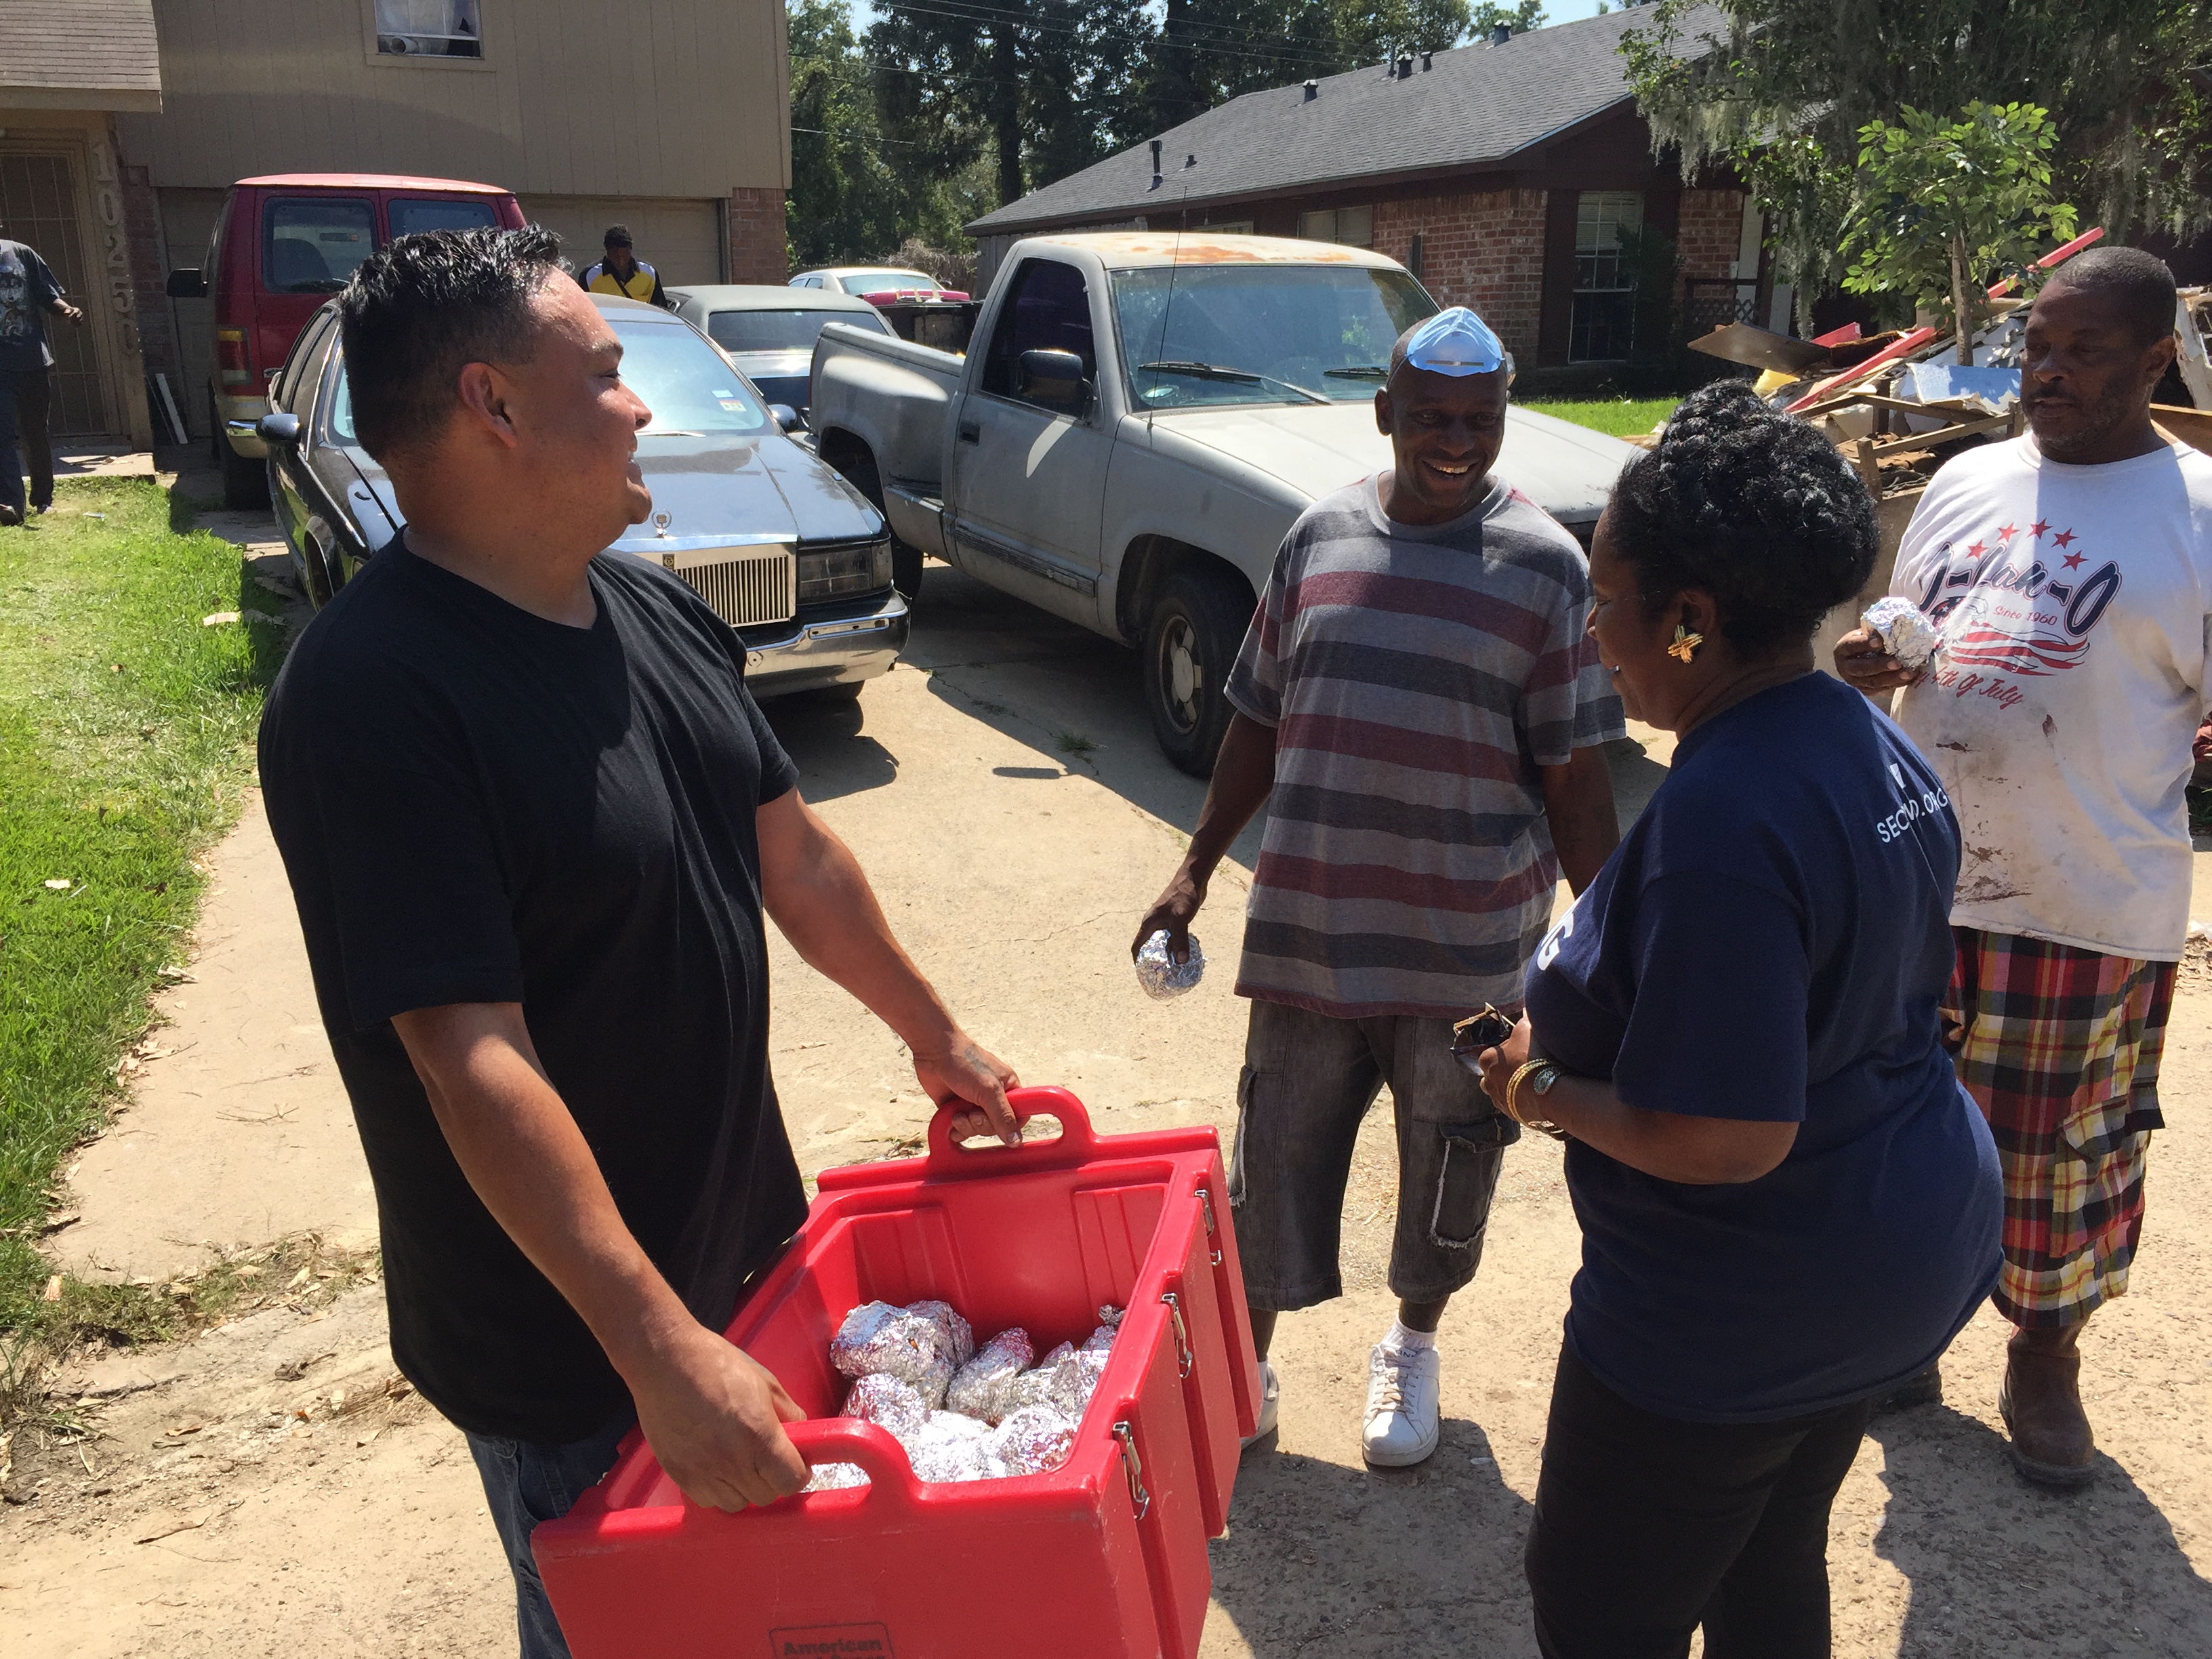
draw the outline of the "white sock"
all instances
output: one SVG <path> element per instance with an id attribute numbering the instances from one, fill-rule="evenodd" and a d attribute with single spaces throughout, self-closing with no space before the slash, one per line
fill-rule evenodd
<path id="1" fill-rule="evenodd" d="M 1394 1321 L 1392 1328 L 1382 1340 L 1382 1346 L 1403 1352 L 1412 1353 L 1437 1346 L 1437 1334 L 1433 1332 L 1421 1332 L 1410 1329 L 1401 1321 Z"/>

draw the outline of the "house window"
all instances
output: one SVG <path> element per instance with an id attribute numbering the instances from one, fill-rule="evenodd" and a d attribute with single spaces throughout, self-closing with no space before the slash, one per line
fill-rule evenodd
<path id="1" fill-rule="evenodd" d="M 374 0 L 377 54 L 383 57 L 409 57 L 482 58 L 479 0 Z"/>
<path id="2" fill-rule="evenodd" d="M 1632 340 L 1635 303 L 1634 272 L 1621 258 L 1620 236 L 1641 228 L 1642 198 L 1633 191 L 1581 192 L 1577 201 L 1575 282 L 1571 321 L 1569 361 L 1618 361 L 1628 358 Z"/>
<path id="3" fill-rule="evenodd" d="M 1362 247 L 1371 247 L 1373 210 L 1370 205 L 1300 214 L 1297 234 L 1300 239 L 1322 240 Z"/>

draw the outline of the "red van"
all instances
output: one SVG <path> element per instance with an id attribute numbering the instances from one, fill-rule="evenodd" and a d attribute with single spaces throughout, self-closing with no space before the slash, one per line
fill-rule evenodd
<path id="1" fill-rule="evenodd" d="M 514 194 L 498 186 L 450 179 L 390 175 L 308 173 L 258 177 L 237 181 L 229 191 L 201 268 L 172 270 L 166 289 L 171 298 L 213 297 L 215 336 L 209 397 L 214 456 L 222 471 L 226 505 L 246 508 L 266 504 L 265 447 L 250 428 L 268 410 L 267 380 L 281 368 L 302 327 L 373 250 L 395 236 L 417 232 L 495 225 L 518 228 L 526 222 Z"/>

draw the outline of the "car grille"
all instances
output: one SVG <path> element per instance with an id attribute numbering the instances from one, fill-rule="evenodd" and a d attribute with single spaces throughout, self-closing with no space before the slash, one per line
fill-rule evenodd
<path id="1" fill-rule="evenodd" d="M 797 563 L 789 548 L 772 544 L 750 549 L 713 549 L 663 555 L 663 562 L 697 592 L 724 621 L 735 628 L 788 621 L 796 613 Z"/>

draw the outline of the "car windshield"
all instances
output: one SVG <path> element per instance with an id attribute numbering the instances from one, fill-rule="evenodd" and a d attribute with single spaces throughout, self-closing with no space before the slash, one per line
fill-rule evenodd
<path id="1" fill-rule="evenodd" d="M 683 324 L 611 318 L 624 345 L 622 378 L 651 408 L 653 418 L 641 435 L 682 432 L 702 434 L 757 433 L 771 429 L 774 423 L 754 394 L 717 354 Z M 329 428 L 334 442 L 356 444 L 348 379 L 343 363 L 330 403 Z"/>
<path id="2" fill-rule="evenodd" d="M 664 434 L 754 434 L 775 429 L 774 422 L 740 377 L 708 343 L 685 324 L 633 313 L 608 316 L 625 349 L 621 368 L 623 380 L 648 404 L 653 417 L 641 435 Z"/>
<path id="3" fill-rule="evenodd" d="M 823 327 L 835 321 L 884 333 L 890 331 L 873 310 L 811 309 L 726 310 L 711 313 L 707 320 L 707 331 L 716 344 L 731 352 L 811 352 Z"/>
<path id="4" fill-rule="evenodd" d="M 387 216 L 392 236 L 442 230 L 456 230 L 495 227 L 497 217 L 492 203 L 480 198 L 396 198 L 387 201 Z"/>
<path id="5" fill-rule="evenodd" d="M 939 285 L 925 273 L 909 270 L 866 272 L 844 276 L 840 281 L 844 291 L 850 295 L 865 296 L 872 294 L 908 289 L 935 291 Z"/>
<path id="6" fill-rule="evenodd" d="M 1259 264 L 1222 266 L 1123 270 L 1110 272 L 1117 321 L 1134 407 L 1153 409 L 1233 404 L 1367 400 L 1384 380 L 1393 345 L 1406 328 L 1437 311 L 1435 304 L 1409 275 L 1388 269 Z"/>

